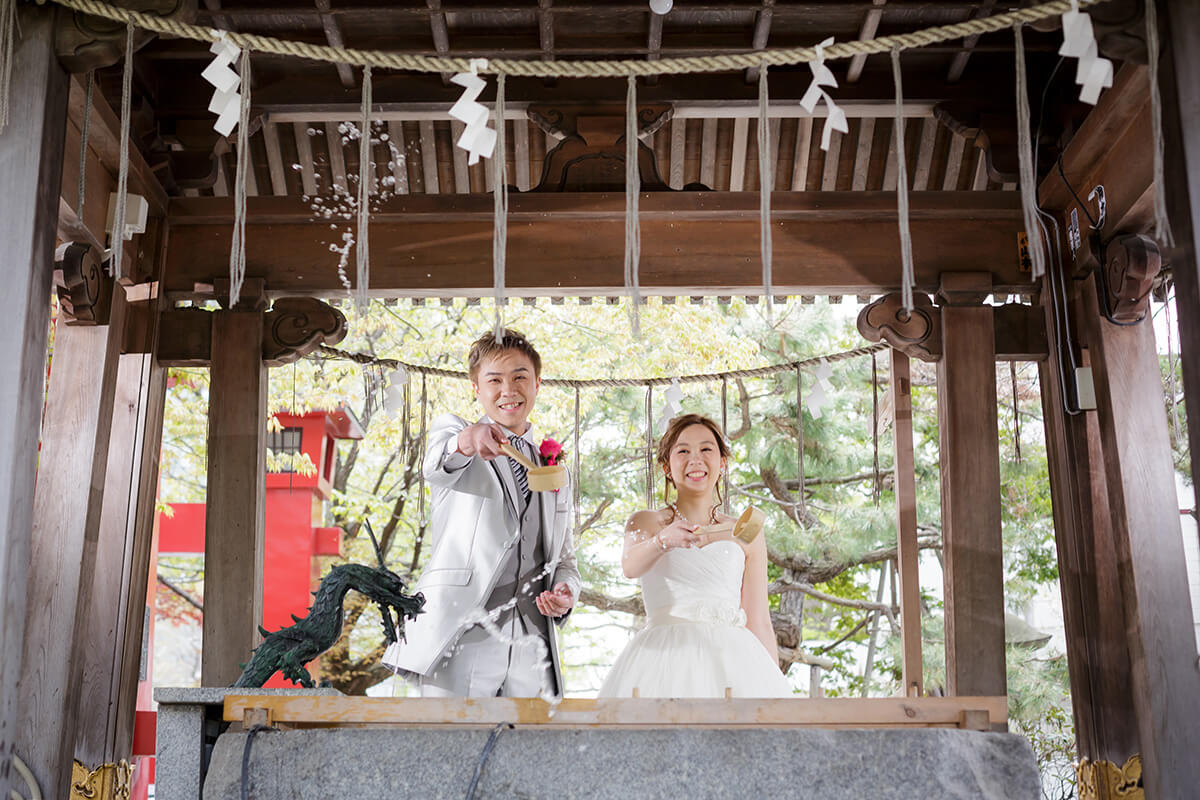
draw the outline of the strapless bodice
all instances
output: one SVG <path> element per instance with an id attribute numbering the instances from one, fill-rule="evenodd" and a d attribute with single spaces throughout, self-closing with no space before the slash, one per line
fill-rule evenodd
<path id="1" fill-rule="evenodd" d="M 641 578 L 643 598 L 649 625 L 688 621 L 741 626 L 745 624 L 745 615 L 741 608 L 741 593 L 745 556 L 742 547 L 734 541 L 722 540 L 700 548 L 676 548 L 665 553 Z"/>

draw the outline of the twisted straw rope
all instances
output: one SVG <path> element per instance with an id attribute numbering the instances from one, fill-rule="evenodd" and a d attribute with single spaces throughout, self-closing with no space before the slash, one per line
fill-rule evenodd
<path id="1" fill-rule="evenodd" d="M 682 383 L 696 383 L 717 381 L 726 378 L 759 377 L 818 365 L 821 361 L 836 362 L 872 354 L 888 348 L 886 342 L 871 345 L 818 357 L 755 368 L 716 373 L 698 374 L 676 377 L 653 378 L 593 379 L 582 380 L 549 378 L 542 381 L 543 385 L 581 388 L 668 385 L 675 381 Z M 468 373 L 448 369 L 410 364 L 396 359 L 374 357 L 367 354 L 345 351 L 322 344 L 318 350 L 323 356 L 313 356 L 327 360 L 342 360 L 393 368 L 402 368 L 411 373 L 464 380 L 470 380 Z"/>
<path id="2" fill-rule="evenodd" d="M 744 53 L 649 60 L 600 60 L 556 61 L 489 59 L 487 67 L 478 72 L 546 78 L 614 77 L 737 71 L 756 67 L 807 63 L 814 60 L 817 52 L 811 46 L 750 51 Z M 825 59 L 840 59 L 919 47 L 1010 28 L 1016 23 L 1029 23 L 1062 14 L 1072 8 L 1070 0 L 1053 1 L 988 17 L 878 38 L 837 43 L 823 50 Z M 336 63 L 420 72 L 441 73 L 470 71 L 470 59 L 331 47 L 231 31 L 225 36 L 239 46 L 259 52 Z M 217 41 L 221 31 L 114 6 L 94 0 L 48 0 L 66 8 L 124 23 L 132 21 L 138 28 L 204 42 Z M 1080 8 L 1094 5 L 1107 0 L 1078 0 Z"/>

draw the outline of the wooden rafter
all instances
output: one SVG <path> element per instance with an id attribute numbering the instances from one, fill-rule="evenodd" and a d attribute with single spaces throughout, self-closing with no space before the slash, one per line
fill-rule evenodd
<path id="1" fill-rule="evenodd" d="M 344 48 L 345 44 L 342 35 L 341 29 L 336 17 L 328 13 L 331 8 L 330 0 L 315 0 L 316 7 L 320 13 L 320 20 L 327 41 L 331 47 Z M 347 88 L 354 88 L 355 80 L 351 67 L 347 64 L 338 62 L 335 66 L 342 85 Z"/>
<path id="2" fill-rule="evenodd" d="M 767 47 L 774 10 L 776 5 L 775 0 L 762 0 L 762 6 L 756 15 L 752 41 L 752 50 L 762 50 Z M 746 82 L 751 83 L 758 80 L 759 68 L 748 68 L 746 72 Z"/>
<path id="3" fill-rule="evenodd" d="M 947 81 L 953 83 L 960 80 L 972 51 L 978 46 L 979 35 L 972 35 L 964 39 L 962 51 L 955 55 L 947 75 Z M 983 0 L 971 16 L 976 19 L 981 19 L 989 17 L 996 3 L 996 0 Z"/>
<path id="4" fill-rule="evenodd" d="M 868 10 L 858 37 L 861 40 L 871 39 L 875 37 L 882 15 L 882 6 L 886 4 L 887 0 L 872 0 L 874 7 Z M 867 56 L 861 54 L 853 56 L 847 69 L 846 82 L 851 83 L 858 81 L 864 67 Z"/>

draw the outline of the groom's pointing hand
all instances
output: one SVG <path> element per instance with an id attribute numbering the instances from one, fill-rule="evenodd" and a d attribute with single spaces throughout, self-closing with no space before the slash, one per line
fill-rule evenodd
<path id="1" fill-rule="evenodd" d="M 457 437 L 457 451 L 463 455 L 468 456 L 478 455 L 485 460 L 491 460 L 502 454 L 500 446 L 508 441 L 501 427 L 495 423 L 476 423 L 462 430 Z"/>

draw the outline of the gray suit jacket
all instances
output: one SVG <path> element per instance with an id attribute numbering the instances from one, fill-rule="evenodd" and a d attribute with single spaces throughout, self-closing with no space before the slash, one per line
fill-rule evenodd
<path id="1" fill-rule="evenodd" d="M 470 616 L 483 607 L 499 577 L 497 573 L 507 549 L 515 545 L 520 535 L 515 483 L 505 458 L 489 462 L 475 456 L 459 469 L 447 470 L 447 458 L 462 460 L 456 452 L 458 434 L 471 423 L 449 413 L 434 420 L 429 434 L 423 470 L 432 493 L 431 518 L 428 534 L 432 539 L 432 553 L 415 588 L 426 596 L 425 612 L 406 624 L 406 642 L 388 649 L 383 663 L 409 675 L 427 675 L 473 623 Z M 543 586 L 547 589 L 566 581 L 577 601 L 581 587 L 570 530 L 573 491 L 570 478 L 566 487 L 555 492 L 534 493 L 530 502 L 541 502 L 543 547 L 548 567 Z M 551 660 L 559 688 L 563 686 L 556 639 L 556 625 L 550 625 Z"/>

